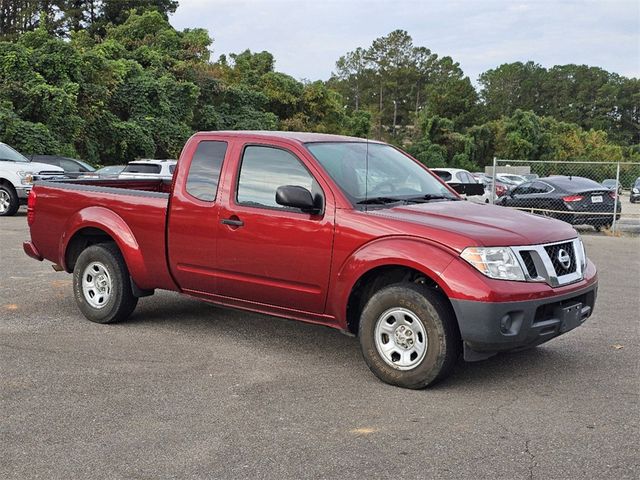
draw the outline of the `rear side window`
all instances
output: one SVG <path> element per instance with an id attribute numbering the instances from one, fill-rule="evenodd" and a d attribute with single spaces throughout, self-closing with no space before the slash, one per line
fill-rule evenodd
<path id="1" fill-rule="evenodd" d="M 158 164 L 128 164 L 122 172 L 136 173 L 153 174 L 158 174 L 161 170 L 161 166 Z"/>
<path id="2" fill-rule="evenodd" d="M 312 176 L 294 155 L 286 151 L 276 148 L 256 146 L 250 146 L 245 149 L 242 161 L 237 191 L 237 203 L 253 206 L 290 210 L 276 203 L 275 199 L 277 187 L 287 185 L 294 185 L 304 187 L 313 193 L 318 189 Z"/>
<path id="3" fill-rule="evenodd" d="M 211 202 L 215 200 L 222 165 L 227 149 L 227 143 L 220 141 L 201 141 L 198 145 L 192 159 L 187 178 L 186 187 L 186 191 L 191 195 L 199 200 Z"/>
<path id="4" fill-rule="evenodd" d="M 548 185 L 542 182 L 534 182 L 531 186 L 531 193 L 546 193 L 551 191 L 551 187 Z"/>
<path id="5" fill-rule="evenodd" d="M 433 174 L 434 173 L 441 179 L 446 182 L 451 180 L 453 178 L 452 177 L 451 173 L 444 171 L 433 170 Z"/>

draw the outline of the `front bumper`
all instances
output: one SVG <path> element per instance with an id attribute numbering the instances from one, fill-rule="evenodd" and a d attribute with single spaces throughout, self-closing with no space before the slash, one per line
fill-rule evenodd
<path id="1" fill-rule="evenodd" d="M 31 184 L 30 186 L 26 186 L 16 187 L 16 192 L 21 204 L 26 204 L 28 197 L 29 194 L 32 188 Z"/>
<path id="2" fill-rule="evenodd" d="M 593 312 L 597 291 L 597 282 L 593 282 L 584 288 L 556 296 L 523 301 L 505 302 L 490 302 L 450 299 L 456 315 L 464 345 L 465 360 L 471 361 L 484 359 L 498 352 L 526 348 L 541 344 L 566 332 L 582 324 Z"/>

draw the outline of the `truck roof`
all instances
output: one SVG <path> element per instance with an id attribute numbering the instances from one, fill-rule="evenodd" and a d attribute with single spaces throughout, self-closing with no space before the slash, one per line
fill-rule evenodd
<path id="1" fill-rule="evenodd" d="M 230 131 L 216 131 L 198 132 L 194 136 L 205 135 L 241 136 L 247 136 L 277 139 L 287 139 L 302 143 L 323 142 L 366 142 L 367 139 L 349 136 L 320 133 L 284 131 L 264 131 L 242 130 Z M 368 140 L 372 143 L 382 143 L 374 140 Z"/>

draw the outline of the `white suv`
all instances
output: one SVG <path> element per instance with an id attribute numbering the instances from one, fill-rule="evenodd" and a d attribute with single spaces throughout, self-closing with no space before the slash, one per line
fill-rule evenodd
<path id="1" fill-rule="evenodd" d="M 130 162 L 119 175 L 119 179 L 154 179 L 158 178 L 162 179 L 171 180 L 176 167 L 177 161 L 173 160 L 142 159 Z"/>
<path id="2" fill-rule="evenodd" d="M 29 193 L 35 180 L 44 180 L 65 178 L 63 168 L 42 163 L 33 162 L 9 146 L 0 142 L 0 216 L 14 216 L 21 204 L 25 204 Z"/>
<path id="3" fill-rule="evenodd" d="M 466 184 L 470 183 L 472 184 L 479 183 L 473 175 L 469 172 L 467 170 L 454 168 L 433 168 L 430 170 L 443 180 L 446 184 Z M 490 203 L 490 192 L 485 188 L 484 194 L 480 195 L 469 195 L 463 194 L 462 196 L 470 201 L 477 203 Z"/>

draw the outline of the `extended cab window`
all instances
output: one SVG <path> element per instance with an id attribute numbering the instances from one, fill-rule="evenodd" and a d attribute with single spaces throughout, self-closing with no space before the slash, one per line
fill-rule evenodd
<path id="1" fill-rule="evenodd" d="M 221 169 L 228 143 L 220 141 L 201 141 L 198 145 L 192 159 L 186 183 L 186 191 L 191 195 L 197 199 L 210 202 L 215 200 L 219 179 Z"/>
<path id="2" fill-rule="evenodd" d="M 318 189 L 313 178 L 299 160 L 292 154 L 282 149 L 258 146 L 248 146 L 245 150 L 243 155 L 237 191 L 237 200 L 239 204 L 272 208 L 289 209 L 276 203 L 275 199 L 277 187 L 287 185 L 292 185 L 304 187 L 313 193 Z"/>

